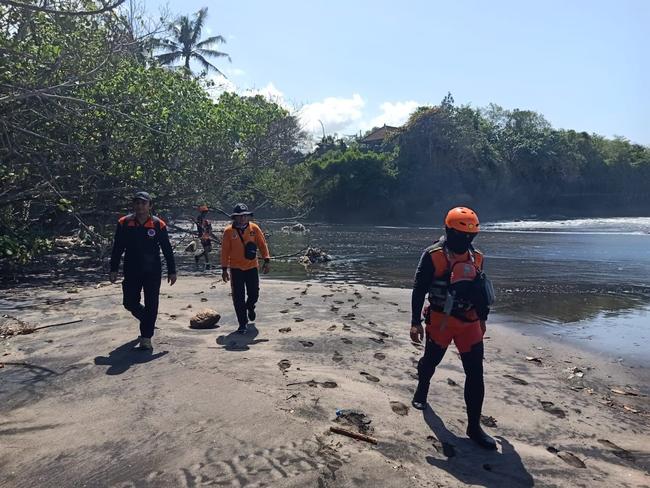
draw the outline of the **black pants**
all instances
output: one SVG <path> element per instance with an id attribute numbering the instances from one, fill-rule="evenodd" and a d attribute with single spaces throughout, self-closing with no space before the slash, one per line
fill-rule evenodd
<path id="1" fill-rule="evenodd" d="M 210 240 L 201 240 L 201 244 L 204 250 L 200 253 L 195 255 L 195 261 L 198 265 L 199 259 L 203 255 L 206 263 L 209 263 L 210 259 L 209 258 L 209 254 L 212 250 L 212 245 Z"/>
<path id="2" fill-rule="evenodd" d="M 132 313 L 134 317 L 140 321 L 140 335 L 145 338 L 149 338 L 153 337 L 159 302 L 159 294 L 161 283 L 161 273 L 147 273 L 143 274 L 126 274 L 122 284 L 123 292 L 123 306 Z M 144 306 L 140 303 L 142 290 L 144 290 Z"/>
<path id="3" fill-rule="evenodd" d="M 467 410 L 468 423 L 471 428 L 479 428 L 480 419 L 484 397 L 483 363 L 484 349 L 483 342 L 479 342 L 473 346 L 471 350 L 460 355 L 466 377 L 464 389 L 464 394 Z M 425 403 L 428 395 L 430 381 L 438 365 L 444 356 L 446 349 L 441 347 L 427 337 L 424 354 L 418 363 L 418 385 L 414 397 L 414 401 Z"/>
<path id="4" fill-rule="evenodd" d="M 238 322 L 240 327 L 246 325 L 248 321 L 247 314 L 247 310 L 253 310 L 259 298 L 259 276 L 257 268 L 247 270 L 235 269 L 231 268 L 231 286 L 233 302 Z"/>

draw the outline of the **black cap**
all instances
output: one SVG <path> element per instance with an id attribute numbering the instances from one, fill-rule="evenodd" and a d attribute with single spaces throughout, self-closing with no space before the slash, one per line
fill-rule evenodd
<path id="1" fill-rule="evenodd" d="M 133 201 L 137 200 L 141 200 L 149 202 L 151 202 L 151 197 L 148 192 L 141 191 L 136 193 L 135 194 L 132 199 Z"/>
<path id="2" fill-rule="evenodd" d="M 249 211 L 249 210 L 246 204 L 242 203 L 238 203 L 233 209 L 231 216 L 232 217 L 243 215 L 253 215 L 253 212 Z"/>

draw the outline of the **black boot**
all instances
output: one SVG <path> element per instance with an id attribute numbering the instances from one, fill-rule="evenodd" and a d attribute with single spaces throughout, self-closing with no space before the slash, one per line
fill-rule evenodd
<path id="1" fill-rule="evenodd" d="M 415 393 L 411 403 L 414 408 L 422 411 L 426 409 L 427 404 L 427 400 L 429 385 L 423 385 L 419 382 Z"/>
<path id="2" fill-rule="evenodd" d="M 489 450 L 496 450 L 497 446 L 496 441 L 486 433 L 485 433 L 480 426 L 473 427 L 468 427 L 466 432 L 468 437 L 482 447 Z"/>

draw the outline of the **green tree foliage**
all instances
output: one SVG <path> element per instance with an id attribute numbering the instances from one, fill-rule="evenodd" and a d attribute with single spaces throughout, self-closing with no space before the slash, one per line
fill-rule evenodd
<path id="1" fill-rule="evenodd" d="M 354 221 L 364 217 L 376 220 L 387 216 L 386 212 L 391 210 L 393 204 L 390 199 L 396 180 L 393 153 L 381 153 L 362 150 L 356 146 L 340 147 L 321 156 L 317 156 L 305 162 L 303 166 L 306 171 L 306 192 L 315 216 L 338 221 Z"/>
<path id="2" fill-rule="evenodd" d="M 162 65 L 170 65 L 182 60 L 185 71 L 190 73 L 190 62 L 194 60 L 198 62 L 206 72 L 213 71 L 224 75 L 216 66 L 209 62 L 207 58 L 227 58 L 230 62 L 230 56 L 226 53 L 213 49 L 217 45 L 226 43 L 226 39 L 220 35 L 210 37 L 201 41 L 200 38 L 207 15 L 207 8 L 203 8 L 195 14 L 195 18 L 191 20 L 188 16 L 181 16 L 174 22 L 169 25 L 169 38 L 159 40 L 157 46 L 165 52 L 156 57 Z"/>
<path id="3" fill-rule="evenodd" d="M 372 209 L 375 202 L 381 200 L 382 206 L 375 214 L 378 221 L 395 217 L 429 221 L 432 215 L 441 215 L 450 207 L 461 204 L 475 206 L 484 216 L 497 217 L 523 216 L 528 214 L 549 215 L 639 214 L 650 210 L 650 198 L 646 188 L 650 182 L 650 148 L 632 143 L 622 138 L 609 139 L 583 132 L 554 129 L 542 115 L 528 110 L 506 110 L 496 105 L 481 109 L 454 105 L 453 97 L 449 93 L 438 106 L 417 108 L 396 135 L 384 142 L 380 154 L 361 149 L 346 151 L 333 139 L 323 139 L 313 152 L 306 188 L 319 215 L 337 219 L 351 209 Z M 377 199 L 368 190 L 355 185 L 359 172 L 367 171 L 384 183 Z M 380 165 L 367 166 L 370 161 L 390 161 L 390 171 L 376 171 Z"/>
<path id="4" fill-rule="evenodd" d="M 113 12 L 99 15 L 68 16 L 0 6 L 0 217 L 0 258 L 20 262 L 29 259 L 59 233 L 80 227 L 98 243 L 104 242 L 117 216 L 127 208 L 129 195 L 136 189 L 146 189 L 154 193 L 159 211 L 192 212 L 197 202 L 223 207 L 243 197 L 254 206 L 299 207 L 301 203 L 290 189 L 296 178 L 289 164 L 296 158 L 295 150 L 303 136 L 296 119 L 283 108 L 262 98 L 223 93 L 216 101 L 211 98 L 199 80 L 142 59 L 143 49 L 122 18 Z"/>

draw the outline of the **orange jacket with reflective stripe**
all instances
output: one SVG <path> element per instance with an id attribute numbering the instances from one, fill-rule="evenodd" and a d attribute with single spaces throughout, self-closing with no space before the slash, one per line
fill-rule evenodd
<path id="1" fill-rule="evenodd" d="M 270 259 L 268 247 L 263 233 L 259 226 L 252 222 L 251 221 L 243 232 L 237 230 L 232 224 L 226 227 L 223 234 L 221 252 L 221 264 L 222 268 L 232 268 L 244 270 L 252 269 L 258 267 L 259 263 L 257 257 L 252 260 L 246 259 L 244 253 L 244 243 L 255 242 L 258 249 L 258 254 L 264 259 Z"/>

